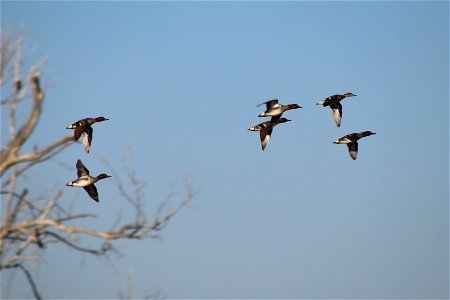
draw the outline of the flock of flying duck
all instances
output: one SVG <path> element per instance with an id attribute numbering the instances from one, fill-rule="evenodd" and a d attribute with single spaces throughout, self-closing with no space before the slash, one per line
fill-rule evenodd
<path id="1" fill-rule="evenodd" d="M 283 105 L 278 103 L 278 99 L 274 99 L 262 103 L 257 106 L 258 107 L 266 103 L 266 111 L 260 114 L 259 117 L 271 117 L 270 121 L 266 121 L 248 129 L 251 131 L 259 131 L 260 135 L 262 150 L 265 150 L 270 140 L 273 129 L 276 125 L 287 122 L 292 120 L 281 118 L 282 114 L 288 110 L 303 108 L 297 104 L 293 104 Z M 335 123 L 337 127 L 340 127 L 342 118 L 342 105 L 340 101 L 348 97 L 357 96 L 354 94 L 349 92 L 342 95 L 338 94 L 330 96 L 323 100 L 317 103 L 317 105 L 329 106 L 332 110 Z M 369 131 L 365 131 L 360 133 L 351 133 L 340 138 L 333 142 L 335 144 L 346 144 L 350 155 L 353 160 L 356 160 L 358 151 L 358 140 L 364 137 L 376 134 L 376 133 Z"/>
<path id="2" fill-rule="evenodd" d="M 259 117 L 271 117 L 270 121 L 266 121 L 248 129 L 251 131 L 259 131 L 261 140 L 262 150 L 264 151 L 270 140 L 273 129 L 276 125 L 290 121 L 292 121 L 281 117 L 284 112 L 294 109 L 303 108 L 297 104 L 282 105 L 278 103 L 278 98 L 261 103 L 257 107 L 266 104 L 266 111 L 260 114 Z M 77 173 L 77 179 L 66 184 L 68 186 L 79 187 L 83 187 L 91 198 L 99 203 L 98 191 L 94 183 L 100 180 L 111 177 L 104 173 L 94 177 L 89 174 L 89 170 L 85 167 L 79 158 L 76 163 Z M 102 116 L 95 118 L 86 118 L 78 121 L 68 126 L 67 129 L 74 129 L 74 140 L 76 141 L 83 137 L 83 142 L 86 153 L 89 153 L 92 140 L 93 132 L 92 124 L 108 120 Z M 317 103 L 317 105 L 329 106 L 333 112 L 333 117 L 337 127 L 340 127 L 342 116 L 342 106 L 340 101 L 348 97 L 357 96 L 352 93 L 346 93 L 342 95 L 333 95 Z M 358 140 L 364 137 L 376 134 L 370 131 L 366 131 L 359 133 L 353 133 L 343 136 L 332 143 L 338 144 L 346 144 L 350 155 L 353 160 L 357 159 L 358 147 Z"/>

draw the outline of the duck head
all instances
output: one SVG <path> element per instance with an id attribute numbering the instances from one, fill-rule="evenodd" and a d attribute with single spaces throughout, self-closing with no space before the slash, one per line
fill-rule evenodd
<path id="1" fill-rule="evenodd" d="M 113 176 L 110 176 L 104 173 L 103 173 L 99 175 L 98 174 L 97 179 L 101 180 L 99 179 L 103 179 L 108 178 Z"/>
<path id="2" fill-rule="evenodd" d="M 282 118 L 277 122 L 279 123 L 283 123 L 291 121 L 292 120 L 290 120 L 286 118 Z"/>
<path id="3" fill-rule="evenodd" d="M 358 96 L 350 92 L 347 93 L 345 93 L 344 95 L 345 97 L 349 97 Z"/>
<path id="4" fill-rule="evenodd" d="M 100 122 L 105 121 L 110 119 L 104 118 L 102 115 L 101 117 L 97 117 L 95 120 L 97 121 L 95 122 Z"/>
<path id="5" fill-rule="evenodd" d="M 288 105 L 290 109 L 294 109 L 303 108 L 297 104 L 290 104 Z"/>
<path id="6" fill-rule="evenodd" d="M 365 131 L 360 134 L 364 137 L 372 135 L 375 135 L 376 133 L 369 131 Z"/>

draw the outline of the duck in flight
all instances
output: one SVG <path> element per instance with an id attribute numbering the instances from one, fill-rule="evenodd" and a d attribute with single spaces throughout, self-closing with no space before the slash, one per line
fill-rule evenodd
<path id="1" fill-rule="evenodd" d="M 78 121 L 66 127 L 66 129 L 75 129 L 74 132 L 74 140 L 77 141 L 83 134 L 83 141 L 84 147 L 86 152 L 89 153 L 93 134 L 93 129 L 91 125 L 97 122 L 101 122 L 103 121 L 110 120 L 103 117 L 99 117 L 95 118 L 86 118 Z"/>
<path id="2" fill-rule="evenodd" d="M 352 133 L 344 136 L 340 138 L 333 142 L 335 144 L 347 144 L 349 153 L 352 159 L 356 160 L 358 152 L 358 140 L 364 137 L 365 137 L 376 134 L 376 133 L 369 131 L 363 131 L 365 132 L 357 133 Z"/>
<path id="3" fill-rule="evenodd" d="M 302 107 L 297 104 L 294 104 L 282 105 L 278 103 L 279 99 L 274 99 L 262 103 L 256 106 L 258 107 L 264 104 L 266 104 L 266 111 L 260 114 L 259 113 L 259 117 L 276 116 L 280 115 L 286 111 L 288 110 L 302 108 Z"/>
<path id="4" fill-rule="evenodd" d="M 77 179 L 73 181 L 67 183 L 66 186 L 83 187 L 91 198 L 97 202 L 99 202 L 99 199 L 97 189 L 94 184 L 95 183 L 100 180 L 110 177 L 112 177 L 108 175 L 103 173 L 97 176 L 98 177 L 93 177 L 89 175 L 89 170 L 85 167 L 79 158 L 76 164 L 77 172 Z"/>
<path id="5" fill-rule="evenodd" d="M 272 132 L 274 127 L 279 124 L 290 121 L 292 121 L 285 118 L 281 118 L 281 113 L 280 115 L 272 117 L 270 121 L 266 121 L 248 129 L 248 130 L 253 131 L 259 131 L 260 133 L 260 137 L 262 149 L 264 151 L 270 141 Z"/>
<path id="6" fill-rule="evenodd" d="M 340 95 L 338 94 L 330 96 L 323 100 L 317 103 L 317 105 L 330 106 L 333 112 L 333 117 L 337 127 L 340 127 L 341 123 L 342 115 L 342 106 L 340 102 L 342 100 L 348 97 L 358 96 L 350 92 Z"/>

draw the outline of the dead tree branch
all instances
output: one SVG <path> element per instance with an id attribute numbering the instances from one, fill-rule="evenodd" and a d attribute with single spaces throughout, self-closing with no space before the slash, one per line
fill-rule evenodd
<path id="1" fill-rule="evenodd" d="M 27 268 L 22 264 L 16 264 L 6 267 L 9 269 L 13 268 L 17 268 L 23 271 L 30 286 L 32 290 L 33 294 L 36 299 L 42 299 L 42 298 L 39 292 L 31 274 Z"/>
<path id="2" fill-rule="evenodd" d="M 73 213 L 66 201 L 59 201 L 63 196 L 62 189 L 44 194 L 40 191 L 34 191 L 23 179 L 27 176 L 27 172 L 34 166 L 42 164 L 53 158 L 75 142 L 72 135 L 62 137 L 51 143 L 27 152 L 23 149 L 27 142 L 33 139 L 33 134 L 43 113 L 42 109 L 45 98 L 45 93 L 41 85 L 42 73 L 33 66 L 27 74 L 22 74 L 24 69 L 22 56 L 23 32 L 14 40 L 11 33 L 7 32 L 1 36 L 0 57 L 0 83 L 4 98 L 0 99 L 0 104 L 9 109 L 8 120 L 1 122 L 9 125 L 9 140 L 0 150 L 0 194 L 5 208 L 2 212 L 2 223 L 0 229 L 0 271 L 9 269 L 22 270 L 36 299 L 42 299 L 36 283 L 28 267 L 30 263 L 37 261 L 48 248 L 55 244 L 63 245 L 77 253 L 87 253 L 97 256 L 104 256 L 117 250 L 114 246 L 116 240 L 138 240 L 158 237 L 157 233 L 167 226 L 172 218 L 191 202 L 196 193 L 191 182 L 186 180 L 186 190 L 179 203 L 171 210 L 168 203 L 178 195 L 171 190 L 168 197 L 160 206 L 152 220 L 148 218 L 143 203 L 145 199 L 143 192 L 145 184 L 137 178 L 133 162 L 125 161 L 125 178 L 121 178 L 109 161 L 103 158 L 104 163 L 109 167 L 113 175 L 114 184 L 120 197 L 133 208 L 134 214 L 130 220 L 124 221 L 120 216 L 110 230 L 102 230 L 87 226 L 85 221 L 89 218 L 98 218 L 94 213 Z M 31 101 L 30 109 L 27 117 L 23 118 L 17 113 L 24 101 Z M 85 246 L 86 237 L 97 242 L 95 247 Z"/>

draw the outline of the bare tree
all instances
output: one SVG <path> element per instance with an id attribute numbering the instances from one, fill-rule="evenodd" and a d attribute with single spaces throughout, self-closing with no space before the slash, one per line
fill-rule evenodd
<path id="1" fill-rule="evenodd" d="M 127 239 L 134 240 L 158 237 L 158 232 L 164 228 L 174 216 L 193 199 L 195 192 L 191 181 L 186 181 L 186 189 L 174 210 L 167 207 L 171 199 L 180 196 L 170 191 L 167 199 L 164 199 L 152 218 L 147 218 L 143 208 L 143 183 L 137 179 L 135 170 L 131 162 L 124 163 L 128 182 L 120 180 L 118 174 L 106 159 L 102 159 L 111 169 L 115 185 L 121 197 L 127 200 L 134 212 L 134 219 L 125 223 L 119 217 L 110 230 L 99 230 L 94 228 L 71 225 L 74 220 L 97 217 L 90 213 L 73 213 L 71 209 L 60 204 L 58 200 L 63 197 L 63 190 L 56 190 L 51 196 L 30 190 L 23 180 L 30 169 L 36 165 L 46 163 L 75 142 L 72 135 L 62 137 L 43 147 L 34 147 L 29 151 L 25 150 L 25 144 L 33 141 L 33 132 L 37 125 L 42 114 L 42 106 L 45 99 L 45 93 L 41 85 L 41 64 L 33 65 L 26 72 L 22 70 L 24 66 L 21 56 L 23 41 L 23 32 L 14 37 L 10 30 L 1 36 L 0 85 L 2 89 L 1 108 L 8 111 L 8 126 L 2 118 L 2 128 L 9 128 L 9 139 L 2 147 L 0 153 L 0 176 L 1 180 L 0 191 L 3 209 L 0 233 L 0 271 L 11 269 L 23 272 L 36 299 L 42 299 L 38 288 L 29 269 L 30 264 L 39 260 L 45 250 L 53 243 L 63 244 L 77 253 L 82 252 L 98 256 L 103 256 L 115 251 L 114 241 Z M 22 106 L 30 107 L 28 116 L 21 122 L 17 112 L 19 107 L 26 102 L 32 102 Z M 91 236 L 99 242 L 96 248 L 87 247 L 83 243 L 83 236 Z"/>

